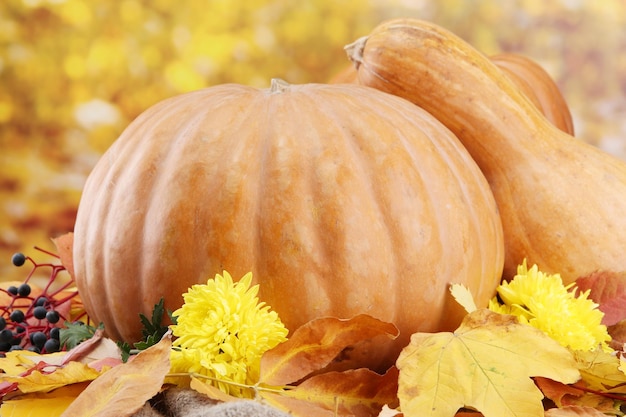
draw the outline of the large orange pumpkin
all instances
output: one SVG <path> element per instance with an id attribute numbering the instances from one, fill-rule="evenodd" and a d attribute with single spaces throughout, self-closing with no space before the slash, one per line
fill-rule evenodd
<path id="1" fill-rule="evenodd" d="M 140 115 L 102 157 L 88 177 L 80 203 L 75 228 L 74 255 L 76 282 L 90 317 L 105 324 L 106 331 L 112 338 L 133 341 L 141 337 L 138 313 L 148 314 L 162 295 L 169 310 L 181 305 L 183 291 L 227 269 L 235 279 L 250 271 L 260 286 L 259 298 L 276 310 L 290 331 L 319 316 L 351 317 L 362 312 L 396 324 L 402 333 L 387 360 L 391 361 L 414 331 L 453 330 L 464 314 L 448 294 L 449 283 L 462 283 L 470 288 L 479 305 L 485 305 L 500 281 L 504 253 L 501 223 L 487 181 L 455 136 L 432 116 L 405 100 L 367 87 L 351 85 L 290 85 L 276 80 L 271 88 L 261 90 L 234 84 L 213 87 L 163 100 Z"/>

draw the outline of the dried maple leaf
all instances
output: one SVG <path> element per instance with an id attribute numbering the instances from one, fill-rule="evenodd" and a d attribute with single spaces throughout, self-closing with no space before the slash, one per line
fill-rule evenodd
<path id="1" fill-rule="evenodd" d="M 279 386 L 296 383 L 314 372 L 318 372 L 336 360 L 339 354 L 356 347 L 361 343 L 381 338 L 389 340 L 398 336 L 398 330 L 393 324 L 384 322 L 364 314 L 350 319 L 339 319 L 331 317 L 316 319 L 309 322 L 294 331 L 293 335 L 285 342 L 264 354 L 261 361 L 260 382 L 267 385 Z M 372 355 L 376 353 L 376 345 L 369 344 L 365 353 Z M 349 353 L 354 357 L 362 353 L 353 351 Z"/>
<path id="2" fill-rule="evenodd" d="M 397 369 L 393 366 L 386 374 L 381 375 L 370 370 L 363 368 L 339 372 L 334 371 L 313 376 L 292 389 L 281 391 L 272 391 L 260 390 L 260 394 L 265 401 L 276 407 L 287 411 L 296 416 L 336 416 L 369 417 L 378 415 L 385 405 L 397 402 Z"/>
<path id="3" fill-rule="evenodd" d="M 617 414 L 626 394 L 626 376 L 620 366 L 620 358 L 613 353 L 599 349 L 592 351 L 571 351 L 581 374 L 581 380 L 572 385 L 568 385 L 544 378 L 535 378 L 535 382 L 542 392 L 560 408 L 571 407 L 582 407 L 591 408 L 610 415 Z"/>
<path id="4" fill-rule="evenodd" d="M 367 315 L 358 315 L 351 319 L 340 319 L 329 317 L 313 320 L 297 329 L 288 340 L 264 354 L 261 363 L 260 382 L 256 388 L 260 396 L 273 405 L 298 416 L 316 417 L 321 416 L 376 416 L 385 404 L 397 403 L 397 370 L 394 366 L 383 375 L 366 368 L 358 367 L 359 358 L 378 353 L 378 346 L 385 346 L 385 342 L 392 340 L 398 335 L 398 330 L 393 324 L 384 322 Z"/>
<path id="5" fill-rule="evenodd" d="M 167 334 L 159 343 L 139 353 L 126 363 L 116 366 L 92 382 L 76 399 L 67 409 L 62 416 L 100 417 L 111 416 L 122 417 L 131 415 L 140 408 L 161 389 L 164 379 L 170 368 L 171 335 Z"/>
<path id="6" fill-rule="evenodd" d="M 568 406 L 570 407 L 557 408 L 546 410 L 544 417 L 607 417 L 607 415 L 596 409 L 591 407 L 579 406 Z"/>
<path id="7" fill-rule="evenodd" d="M 590 298 L 599 305 L 599 309 L 605 314 L 601 323 L 610 326 L 626 319 L 626 272 L 598 271 L 584 277 L 579 278 L 576 282 L 578 291 L 583 291 L 590 290 Z"/>
<path id="8" fill-rule="evenodd" d="M 612 353 L 598 349 L 594 351 L 573 351 L 574 358 L 577 362 L 577 366 L 581 374 L 582 380 L 588 388 L 598 391 L 603 391 L 617 387 L 626 384 L 626 375 L 620 367 L 620 359 Z"/>
<path id="9" fill-rule="evenodd" d="M 563 347 L 539 330 L 519 323 L 516 317 L 498 314 L 485 309 L 480 309 L 468 315 L 454 333 L 417 333 L 412 336 L 410 344 L 402 352 L 397 362 L 400 371 L 398 395 L 402 412 L 406 417 L 419 416 L 453 417 L 461 407 L 468 407 L 482 412 L 485 417 L 506 417 L 537 416 L 543 414 L 542 395 L 530 377 L 541 376 L 565 383 L 573 383 L 579 379 L 580 375 L 570 351 Z"/>
<path id="10" fill-rule="evenodd" d="M 547 378 L 537 377 L 536 376 L 535 381 L 536 384 L 545 396 L 547 398 L 554 402 L 556 406 L 561 407 L 568 403 L 568 398 L 577 397 L 584 395 L 583 391 L 571 385 L 564 384 Z"/>

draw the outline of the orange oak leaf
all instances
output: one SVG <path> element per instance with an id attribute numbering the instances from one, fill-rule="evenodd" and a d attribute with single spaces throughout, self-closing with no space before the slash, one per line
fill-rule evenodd
<path id="1" fill-rule="evenodd" d="M 317 372 L 325 368 L 335 360 L 342 360 L 337 355 L 344 354 L 350 358 L 346 362 L 351 366 L 359 362 L 358 357 L 362 355 L 375 354 L 377 341 L 384 342 L 381 338 L 386 340 L 395 339 L 399 333 L 395 325 L 374 318 L 368 315 L 362 314 L 350 319 L 340 319 L 329 317 L 312 320 L 294 331 L 288 340 L 264 354 L 261 361 L 260 382 L 267 385 L 279 386 L 292 384 L 298 382 L 312 373 Z"/>
<path id="2" fill-rule="evenodd" d="M 579 291 L 583 292 L 590 289 L 590 298 L 599 305 L 599 309 L 605 314 L 601 323 L 610 326 L 626 319 L 626 272 L 598 271 L 584 277 L 579 278 L 576 282 Z"/>
<path id="3" fill-rule="evenodd" d="M 126 363 L 116 366 L 92 382 L 63 413 L 62 417 L 80 416 L 85 417 L 103 417 L 108 416 L 125 417 L 131 415 L 140 408 L 161 389 L 164 379 L 170 368 L 171 334 L 166 334 L 159 343 L 139 353 Z"/>
<path id="4" fill-rule="evenodd" d="M 52 240 L 58 252 L 58 255 L 62 264 L 68 272 L 71 278 L 74 279 L 75 277 L 74 273 L 73 260 L 73 234 L 74 233 L 70 232 L 53 239 Z"/>
<path id="5" fill-rule="evenodd" d="M 506 417 L 537 416 L 543 414 L 542 393 L 533 382 L 531 376 L 540 376 L 566 383 L 576 382 L 581 377 L 574 359 L 568 350 L 536 328 L 522 324 L 513 316 L 498 314 L 486 309 L 479 309 L 467 315 L 455 333 L 417 333 L 412 335 L 410 344 L 401 352 L 397 365 L 400 371 L 398 395 L 401 409 L 406 417 L 452 417 L 463 406 L 482 412 L 485 417 Z"/>
<path id="6" fill-rule="evenodd" d="M 569 406 L 567 407 L 550 409 L 545 411 L 544 417 L 607 417 L 607 414 L 603 413 L 595 408 L 583 406 Z"/>
<path id="7" fill-rule="evenodd" d="M 544 395 L 547 398 L 554 402 L 559 408 L 568 402 L 568 398 L 577 397 L 584 395 L 583 391 L 571 385 L 563 384 L 563 383 L 546 378 L 536 377 L 535 382 L 538 387 Z"/>
<path id="8" fill-rule="evenodd" d="M 392 367 L 383 376 L 368 369 L 363 368 L 338 372 L 333 371 L 313 376 L 295 387 L 280 392 L 260 390 L 259 394 L 271 405 L 300 417 L 336 416 L 370 417 L 379 415 L 384 406 L 390 404 L 395 407 L 397 403 L 397 383 L 398 373 L 397 368 Z"/>
<path id="9" fill-rule="evenodd" d="M 623 399 L 626 392 L 626 376 L 620 369 L 620 359 L 613 353 L 599 349 L 594 351 L 572 351 L 573 355 L 581 375 L 581 380 L 569 385 L 552 380 L 538 377 L 534 378 L 536 384 L 545 396 L 554 402 L 559 408 L 574 407 L 587 407 L 612 415 Z"/>

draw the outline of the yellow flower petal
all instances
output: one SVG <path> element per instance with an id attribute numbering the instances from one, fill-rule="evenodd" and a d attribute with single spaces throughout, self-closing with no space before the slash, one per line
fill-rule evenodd
<path id="1" fill-rule="evenodd" d="M 223 275 L 217 275 L 205 285 L 193 285 L 188 292 L 183 295 L 184 305 L 173 313 L 178 323 L 171 328 L 177 338 L 174 342 L 175 349 L 172 353 L 172 373 L 194 372 L 225 382 L 231 381 L 240 384 L 253 384 L 257 382 L 259 373 L 261 355 L 285 340 L 288 332 L 276 314 L 257 299 L 258 285 L 251 287 L 252 273 L 245 274 L 238 282 L 234 282 L 229 273 L 224 271 Z M 226 383 L 220 383 L 215 385 L 233 395 L 245 396 L 248 394 L 236 386 L 230 386 Z"/>
<path id="2" fill-rule="evenodd" d="M 589 291 L 575 296 L 576 289 L 574 285 L 564 286 L 559 274 L 546 274 L 541 272 L 535 264 L 529 270 L 524 259 L 523 264 L 518 267 L 517 275 L 509 282 L 503 282 L 497 290 L 498 296 L 490 301 L 488 309 L 500 313 L 516 315 L 522 323 L 526 323 L 543 331 L 564 346 L 577 350 L 592 350 L 600 346 L 604 349 L 609 349 L 607 344 L 611 339 L 605 326 L 601 324 L 604 313 L 597 309 L 598 305 L 588 298 Z"/>

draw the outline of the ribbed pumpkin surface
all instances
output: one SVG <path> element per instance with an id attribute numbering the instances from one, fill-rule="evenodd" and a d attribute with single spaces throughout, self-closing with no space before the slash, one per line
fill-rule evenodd
<path id="1" fill-rule="evenodd" d="M 448 294 L 448 284 L 461 282 L 470 288 L 479 304 L 486 304 L 500 280 L 504 253 L 500 220 L 488 184 L 467 152 L 447 129 L 428 114 L 407 101 L 367 87 L 344 85 L 315 85 L 287 86 L 276 81 L 272 89 L 261 90 L 239 85 L 222 85 L 186 94 L 160 102 L 138 117 L 103 156 L 86 181 L 75 226 L 74 257 L 77 284 L 90 317 L 103 322 L 109 336 L 131 341 L 141 338 L 138 313 L 148 314 L 163 295 L 168 309 L 177 309 L 187 288 L 226 270 L 236 279 L 251 270 L 260 286 L 259 298 L 276 310 L 290 331 L 314 317 L 329 315 L 346 318 L 363 312 L 396 324 L 401 330 L 398 346 L 407 344 L 411 332 L 451 329 L 459 323 L 463 313 Z"/>
<path id="2" fill-rule="evenodd" d="M 514 83 L 485 56 L 455 34 L 431 22 L 415 19 L 393 19 L 382 23 L 367 36 L 347 47 L 353 60 L 359 64 L 359 83 L 403 97 L 428 111 L 455 133 L 480 167 L 490 184 L 499 208 L 504 229 L 506 254 L 503 279 L 513 278 L 520 263 L 526 258 L 528 265 L 538 264 L 539 269 L 547 273 L 560 273 L 565 285 L 599 270 L 626 271 L 626 163 L 584 141 L 572 137 L 548 121 Z"/>

